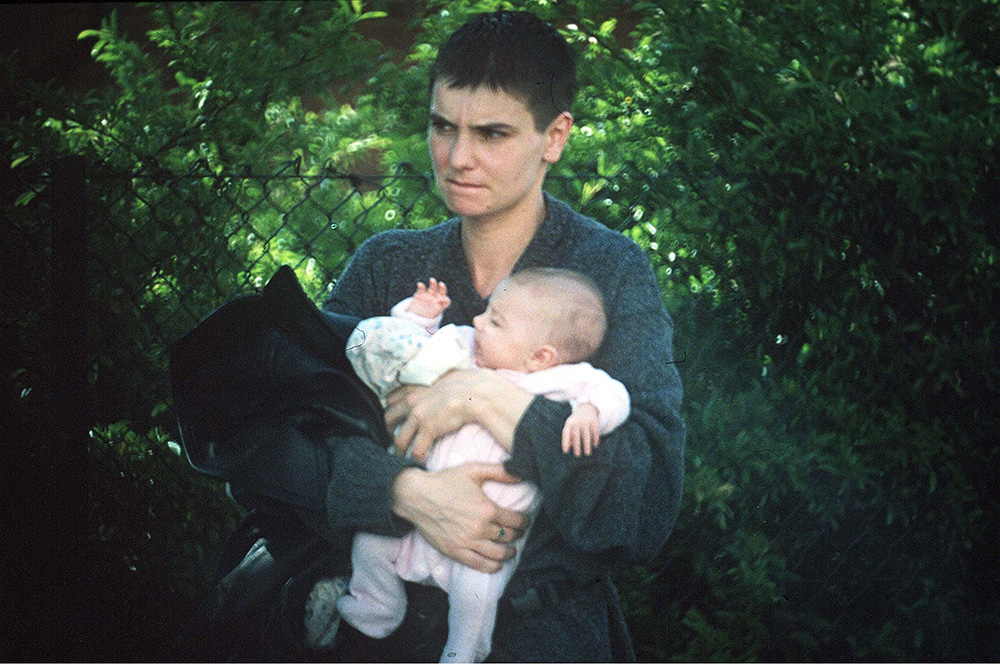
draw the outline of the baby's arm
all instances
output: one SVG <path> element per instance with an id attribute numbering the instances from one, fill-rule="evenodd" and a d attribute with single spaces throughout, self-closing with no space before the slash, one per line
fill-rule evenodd
<path id="1" fill-rule="evenodd" d="M 567 454 L 572 450 L 575 456 L 588 455 L 599 445 L 601 433 L 608 434 L 622 424 L 628 418 L 630 411 L 630 398 L 624 385 L 603 371 L 595 368 L 587 363 L 581 363 L 574 366 L 573 370 L 583 373 L 584 379 L 574 387 L 575 393 L 570 399 L 573 407 L 572 413 L 565 423 L 562 435 L 562 451 Z"/>
<path id="2" fill-rule="evenodd" d="M 564 453 L 568 453 L 572 450 L 575 456 L 579 457 L 583 454 L 589 456 L 594 448 L 598 446 L 600 437 L 599 414 L 597 407 L 590 403 L 581 403 L 574 408 L 572 413 L 565 423 L 562 435 L 562 449 Z"/>
<path id="3" fill-rule="evenodd" d="M 451 305 L 451 300 L 448 296 L 446 284 L 431 277 L 428 286 L 421 282 L 417 283 L 417 288 L 406 310 L 421 317 L 432 319 L 441 315 Z"/>

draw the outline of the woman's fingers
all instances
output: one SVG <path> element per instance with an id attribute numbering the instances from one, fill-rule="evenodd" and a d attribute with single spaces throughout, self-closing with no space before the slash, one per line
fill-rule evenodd
<path id="1" fill-rule="evenodd" d="M 519 481 L 505 471 L 501 464 L 467 464 L 434 472 L 411 469 L 402 472 L 393 488 L 394 512 L 413 523 L 429 543 L 445 555 L 483 572 L 493 572 L 514 555 L 515 549 L 510 543 L 523 536 L 529 520 L 524 514 L 497 505 L 483 492 L 482 483 L 487 480 L 514 482 Z"/>
<path id="2" fill-rule="evenodd" d="M 468 381 L 469 377 L 461 377 L 463 371 L 450 372 L 429 387 L 417 386 L 405 386 L 391 393 L 387 398 L 385 418 L 390 431 L 394 431 L 395 447 L 402 453 L 409 449 L 413 458 L 423 462 L 436 440 L 459 429 L 470 421 L 468 409 L 468 390 L 464 388 L 464 381 Z"/>
<path id="3" fill-rule="evenodd" d="M 403 385 L 386 396 L 386 415 L 387 419 L 391 418 L 394 424 L 398 426 L 404 420 L 408 417 L 415 404 L 419 402 L 421 394 L 429 389 L 428 387 L 415 385 Z"/>

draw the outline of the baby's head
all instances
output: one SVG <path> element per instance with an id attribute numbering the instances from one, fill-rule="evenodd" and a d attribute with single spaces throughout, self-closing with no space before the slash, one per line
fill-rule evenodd
<path id="1" fill-rule="evenodd" d="M 501 282 L 491 296 L 487 310 L 474 319 L 476 346 L 475 351 L 476 363 L 481 367 L 529 372 L 542 370 L 558 364 L 581 362 L 592 356 L 602 343 L 607 323 L 601 292 L 591 279 L 577 272 L 555 268 L 530 268 L 518 272 Z"/>

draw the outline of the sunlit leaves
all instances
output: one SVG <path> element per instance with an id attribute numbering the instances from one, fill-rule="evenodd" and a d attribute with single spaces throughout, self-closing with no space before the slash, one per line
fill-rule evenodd
<path id="1" fill-rule="evenodd" d="M 118 33 L 115 19 L 82 34 L 116 82 L 113 90 L 60 109 L 50 96 L 30 120 L 13 129 L 15 175 L 57 154 L 82 154 L 135 177 L 99 196 L 109 212 L 88 247 L 96 260 L 113 256 L 92 286 L 112 343 L 99 343 L 98 380 L 118 365 L 128 367 L 129 385 L 152 384 L 141 368 L 163 360 L 143 346 L 145 363 L 122 360 L 121 341 L 138 339 L 155 322 L 164 336 L 182 333 L 194 312 L 208 311 L 224 295 L 263 284 L 279 263 L 291 263 L 311 296 L 320 297 L 364 236 L 399 224 L 428 225 L 448 215 L 420 176 L 428 172 L 426 74 L 440 40 L 473 12 L 507 5 L 535 10 L 560 29 L 580 56 L 580 87 L 572 138 L 546 184 L 569 202 L 626 235 L 647 252 L 674 322 L 688 436 L 686 507 L 661 559 L 631 576 L 623 590 L 641 659 L 926 659 L 962 658 L 972 621 L 961 612 L 963 552 L 985 550 L 984 524 L 997 514 L 978 493 L 994 479 L 998 269 L 996 263 L 997 118 L 996 1 L 854 2 L 849 0 L 567 3 L 544 0 L 425 2 L 415 10 L 413 45 L 406 54 L 373 48 L 356 35 L 356 24 L 394 5 L 344 0 L 334 3 L 173 3 L 157 7 L 148 41 L 135 42 Z M 162 433 L 138 434 L 124 425 L 101 430 L 102 453 L 154 468 L 172 483 L 179 459 Z M 100 538 L 124 542 L 119 506 L 102 503 Z M 163 515 L 163 480 L 147 485 L 139 473 L 140 499 Z M 122 560 L 140 570 L 156 532 L 140 528 L 144 537 Z M 38 215 L 38 188 L 17 193 L 17 213 Z M 263 178 L 225 177 L 248 168 Z"/>

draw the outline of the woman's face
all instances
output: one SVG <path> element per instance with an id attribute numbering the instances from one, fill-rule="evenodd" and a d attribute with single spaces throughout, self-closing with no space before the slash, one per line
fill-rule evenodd
<path id="1" fill-rule="evenodd" d="M 428 139 L 437 185 L 449 209 L 459 216 L 471 219 L 498 218 L 520 211 L 532 214 L 537 207 L 547 165 L 558 160 L 572 121 L 570 114 L 559 115 L 545 131 L 536 131 L 533 117 L 524 102 L 502 91 L 493 91 L 487 88 L 459 89 L 447 87 L 447 81 L 438 80 L 433 88 Z"/>

